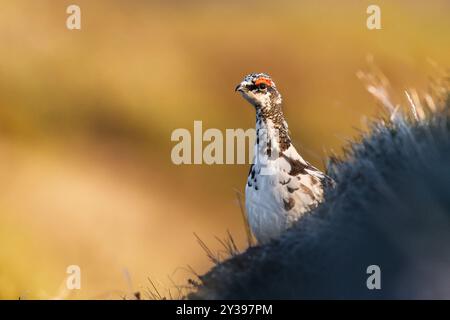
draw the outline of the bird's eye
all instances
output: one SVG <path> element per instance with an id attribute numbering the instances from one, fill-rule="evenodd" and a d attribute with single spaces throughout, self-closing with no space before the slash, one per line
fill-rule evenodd
<path id="1" fill-rule="evenodd" d="M 267 85 L 264 83 L 260 83 L 258 86 L 259 89 L 263 89 L 262 90 L 267 88 Z"/>

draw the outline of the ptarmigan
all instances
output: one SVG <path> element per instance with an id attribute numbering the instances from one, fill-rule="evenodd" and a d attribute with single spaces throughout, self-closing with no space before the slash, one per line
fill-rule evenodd
<path id="1" fill-rule="evenodd" d="M 277 237 L 288 228 L 300 217 L 322 201 L 325 186 L 334 184 L 332 179 L 311 165 L 302 158 L 292 144 L 289 136 L 288 127 L 282 109 L 282 98 L 270 76 L 263 73 L 254 73 L 246 76 L 236 89 L 243 97 L 255 107 L 256 113 L 256 140 L 253 164 L 250 168 L 245 191 L 247 217 L 252 231 L 259 243 L 265 243 Z"/>

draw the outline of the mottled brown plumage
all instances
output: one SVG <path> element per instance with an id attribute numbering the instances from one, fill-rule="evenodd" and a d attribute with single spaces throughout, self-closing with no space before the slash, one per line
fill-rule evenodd
<path id="1" fill-rule="evenodd" d="M 277 237 L 294 222 L 322 200 L 324 187 L 331 179 L 303 159 L 292 144 L 289 134 L 288 125 L 283 114 L 281 96 L 271 78 L 266 74 L 250 74 L 236 88 L 246 100 L 254 106 L 256 113 L 256 139 L 254 164 L 250 167 L 246 188 L 246 206 L 249 223 L 254 234 L 259 242 L 266 242 Z"/>

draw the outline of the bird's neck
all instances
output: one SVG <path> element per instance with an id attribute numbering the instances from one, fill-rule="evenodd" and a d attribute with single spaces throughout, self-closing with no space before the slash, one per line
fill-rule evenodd
<path id="1" fill-rule="evenodd" d="M 281 153 L 288 149 L 292 143 L 288 132 L 288 126 L 281 108 L 281 104 L 275 104 L 270 106 L 257 108 L 256 113 L 256 133 L 257 135 L 255 149 L 255 155 L 264 156 L 268 157 L 269 159 L 279 157 Z"/>

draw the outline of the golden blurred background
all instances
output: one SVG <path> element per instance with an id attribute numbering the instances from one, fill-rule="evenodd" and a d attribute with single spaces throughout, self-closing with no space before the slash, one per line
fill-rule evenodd
<path id="1" fill-rule="evenodd" d="M 446 0 L 348 1 L 144 1 L 106 0 L 88 1 L 0 0 L 0 298 L 18 299 L 81 298 L 118 298 L 150 286 L 148 277 L 163 291 L 177 292 L 172 281 L 183 286 L 192 275 L 187 266 L 199 273 L 206 272 L 212 265 L 194 237 L 194 231 L 215 251 L 222 247 L 214 237 L 224 238 L 229 229 L 241 249 L 246 247 L 245 233 L 234 189 L 244 190 L 248 165 L 174 165 L 171 161 L 171 132 L 179 127 L 193 130 L 193 120 L 202 120 L 204 128 L 254 128 L 254 111 L 233 89 L 246 73 L 266 72 L 272 75 L 284 97 L 286 114 L 295 144 L 309 161 L 319 167 L 332 149 L 338 153 L 348 138 L 357 136 L 357 128 L 365 129 L 364 119 L 375 116 L 380 110 L 354 74 L 367 66 L 366 57 L 370 54 L 400 94 L 405 87 L 426 90 L 428 77 L 436 64 L 445 67 L 450 66 L 450 2 Z M 62 295 L 67 266 L 75 264 L 82 268 L 81 289 Z M 82 15 L 82 30 L 69 31 L 66 27 L 66 8 L 71 4 L 80 5 Z M 366 9 L 372 3 L 381 7 L 382 30 L 368 30 Z"/>

